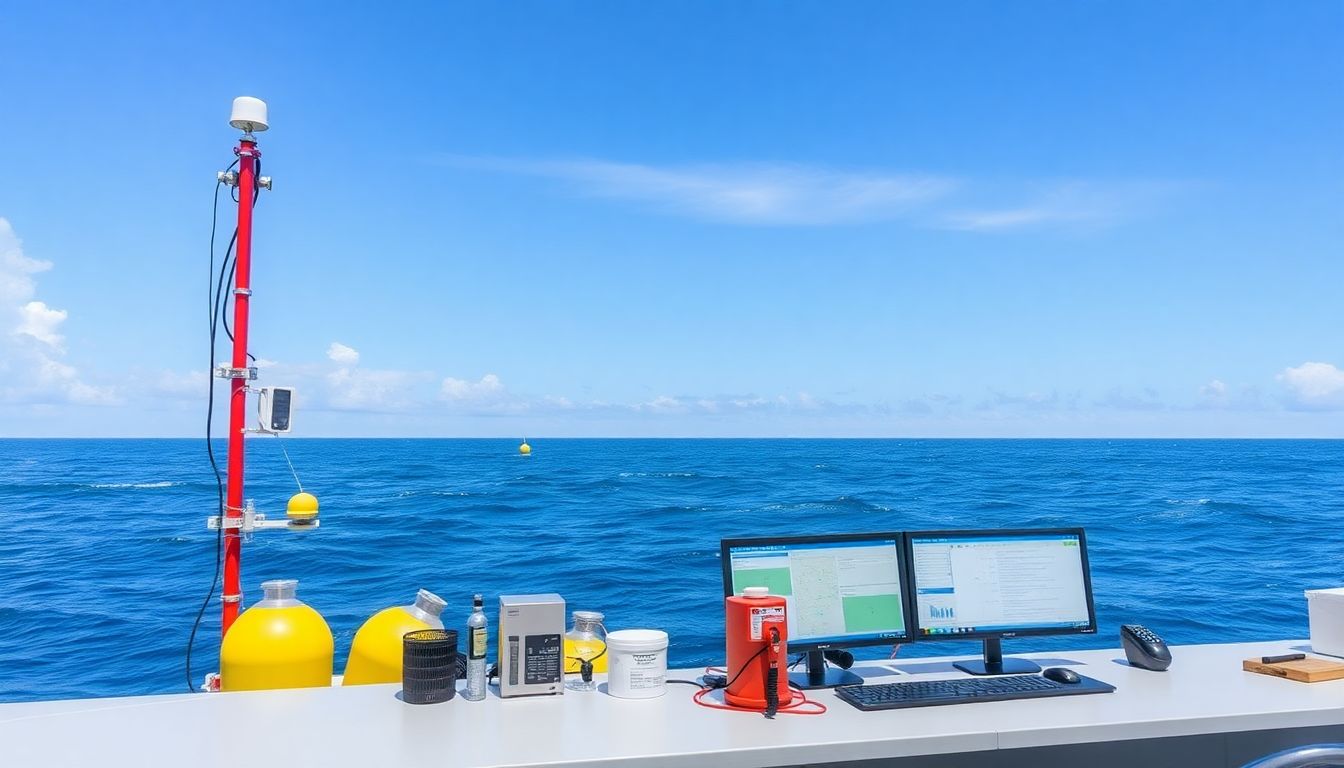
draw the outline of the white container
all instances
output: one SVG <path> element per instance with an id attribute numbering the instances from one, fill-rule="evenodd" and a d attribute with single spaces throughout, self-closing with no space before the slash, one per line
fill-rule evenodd
<path id="1" fill-rule="evenodd" d="M 1305 590 L 1308 606 L 1311 648 L 1314 653 L 1344 657 L 1344 587 L 1331 589 Z"/>
<path id="2" fill-rule="evenodd" d="M 664 695 L 666 688 L 668 634 L 660 630 L 638 629 L 612 631 L 606 638 L 609 662 L 608 693 L 615 697 L 633 699 L 653 698 Z"/>

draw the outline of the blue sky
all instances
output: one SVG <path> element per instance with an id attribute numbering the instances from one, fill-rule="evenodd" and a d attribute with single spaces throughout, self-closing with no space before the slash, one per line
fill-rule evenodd
<path id="1" fill-rule="evenodd" d="M 263 361 L 262 382 L 300 387 L 296 435 L 1339 436 L 1344 423 L 1344 64 L 1341 3 L 514 3 L 358 6 L 276 3 L 249 8 L 256 28 L 239 27 L 237 4 L 13 4 L 0 27 L 0 80 L 9 148 L 0 187 L 0 435 L 196 435 L 202 428 L 207 359 L 206 261 L 213 174 L 231 161 L 230 99 L 246 93 L 269 101 L 272 126 L 260 142 L 275 187 L 256 208 L 253 351 Z"/>

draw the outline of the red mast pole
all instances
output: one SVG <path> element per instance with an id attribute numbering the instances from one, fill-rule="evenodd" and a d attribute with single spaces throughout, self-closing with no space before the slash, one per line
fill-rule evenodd
<path id="1" fill-rule="evenodd" d="M 241 518 L 243 513 L 245 419 L 247 378 L 237 372 L 249 370 L 247 346 L 250 294 L 250 268 L 253 206 L 256 193 L 256 166 L 260 153 L 257 149 L 255 137 L 249 132 L 242 137 L 235 151 L 239 158 L 238 186 L 239 194 L 236 252 L 236 281 L 234 289 L 234 338 L 232 364 L 234 375 L 231 380 L 227 464 L 226 518 Z M 224 557 L 221 636 L 226 633 L 238 615 L 242 598 L 240 581 L 241 541 L 239 528 L 227 526 L 224 530 Z"/>

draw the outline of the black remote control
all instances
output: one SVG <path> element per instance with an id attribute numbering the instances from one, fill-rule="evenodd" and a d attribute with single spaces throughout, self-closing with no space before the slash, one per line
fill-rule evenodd
<path id="1" fill-rule="evenodd" d="M 1153 671 L 1164 671 L 1171 665 L 1172 657 L 1170 651 L 1162 639 L 1142 625 L 1121 625 L 1120 633 L 1122 645 L 1129 663 L 1133 666 Z"/>

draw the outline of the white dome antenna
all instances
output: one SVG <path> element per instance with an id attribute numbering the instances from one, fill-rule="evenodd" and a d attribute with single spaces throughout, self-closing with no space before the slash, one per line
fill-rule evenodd
<path id="1" fill-rule="evenodd" d="M 266 103 L 258 98 L 246 96 L 234 98 L 230 123 L 232 127 L 242 130 L 246 133 L 261 132 L 268 129 L 268 111 Z"/>

